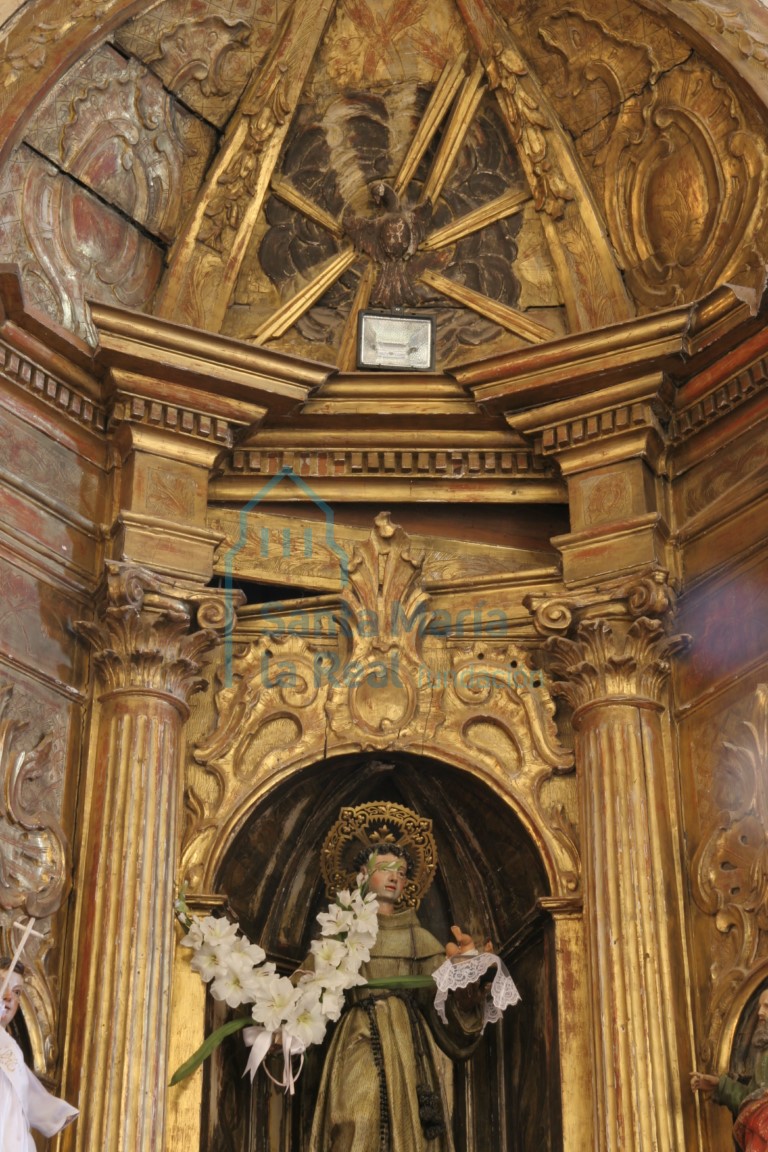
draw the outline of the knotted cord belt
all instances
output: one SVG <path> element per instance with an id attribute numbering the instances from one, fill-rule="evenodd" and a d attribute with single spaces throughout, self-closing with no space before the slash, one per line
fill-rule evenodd
<path id="1" fill-rule="evenodd" d="M 418 1072 L 418 1082 L 416 1088 L 420 1122 L 426 1140 L 434 1140 L 445 1131 L 445 1121 L 439 1094 L 431 1087 L 426 1053 L 423 1018 L 410 994 L 393 990 L 383 992 L 377 996 L 355 997 L 347 1008 L 357 1006 L 364 1010 L 368 1018 L 373 1058 L 379 1084 L 379 1152 L 391 1152 L 391 1118 L 382 1047 L 376 1012 L 376 1002 L 394 997 L 402 1001 L 407 1010 Z"/>

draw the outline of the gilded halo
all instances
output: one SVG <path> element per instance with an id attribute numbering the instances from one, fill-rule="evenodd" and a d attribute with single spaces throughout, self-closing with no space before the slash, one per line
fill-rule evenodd
<path id="1" fill-rule="evenodd" d="M 412 865 L 412 874 L 408 879 L 400 904 L 409 907 L 416 907 L 432 883 L 437 869 L 437 850 L 432 830 L 432 821 L 419 815 L 403 805 L 391 802 L 372 802 L 358 806 L 342 808 L 338 819 L 329 832 L 324 842 L 321 857 L 321 868 L 328 898 L 333 900 L 339 890 L 354 886 L 358 868 L 356 861 L 361 851 L 387 851 L 387 846 L 397 845 L 407 853 Z"/>

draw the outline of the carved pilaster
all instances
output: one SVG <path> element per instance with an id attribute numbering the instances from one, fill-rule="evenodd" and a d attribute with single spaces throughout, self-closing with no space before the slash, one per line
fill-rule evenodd
<path id="1" fill-rule="evenodd" d="M 200 659 L 217 637 L 211 629 L 194 630 L 194 619 L 225 618 L 215 593 L 168 583 L 143 569 L 113 564 L 108 568 L 106 603 L 98 621 L 77 624 L 77 629 L 92 645 L 97 676 L 98 724 L 87 797 L 87 838 L 81 875 L 79 919 L 89 927 L 74 934 L 84 944 L 77 959 L 75 1002 L 80 1014 L 71 1024 L 68 1057 L 71 1097 L 78 1095 L 81 1109 L 75 1148 L 108 1148 L 117 1152 L 152 1152 L 162 1146 L 167 1082 L 168 1016 L 173 955 L 173 905 L 177 863 L 183 734 L 188 698 L 201 684 Z"/>
<path id="2" fill-rule="evenodd" d="M 668 636 L 662 616 L 668 616 L 674 598 L 659 572 L 636 584 L 615 585 L 563 602 L 531 602 L 538 628 L 559 632 L 547 641 L 551 671 L 561 679 L 551 685 L 553 693 L 567 698 L 574 708 L 575 746 L 582 828 L 584 910 L 590 975 L 592 1029 L 596 1078 L 594 1088 L 596 1147 L 603 1152 L 643 1152 L 686 1147 L 681 1077 L 691 1061 L 682 1007 L 685 1002 L 679 979 L 683 946 L 681 896 L 667 878 L 679 875 L 674 829 L 676 798 L 662 724 L 665 685 L 670 671 L 670 657 L 685 645 L 687 637 Z"/>

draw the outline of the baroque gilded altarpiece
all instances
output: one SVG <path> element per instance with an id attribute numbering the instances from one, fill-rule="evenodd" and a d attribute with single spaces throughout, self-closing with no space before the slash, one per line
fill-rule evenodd
<path id="1" fill-rule="evenodd" d="M 300 1152 L 319 1069 L 310 1059 L 294 1106 L 263 1085 L 247 1090 L 234 1041 L 205 1075 L 169 1090 L 170 1074 L 215 1022 L 200 982 L 177 951 L 172 902 L 181 883 L 195 908 L 230 907 L 287 971 L 302 958 L 321 899 L 316 854 L 341 805 L 382 796 L 405 801 L 434 818 L 442 871 L 428 914 L 443 930 L 456 919 L 495 938 L 524 991 L 521 1009 L 454 1077 L 455 1125 L 460 1152 L 661 1152 L 728 1147 L 729 1118 L 689 1093 L 688 1072 L 726 1070 L 755 997 L 768 978 L 768 729 L 765 307 L 768 17 L 759 2 L 501 0 L 101 0 L 0 2 L 0 438 L 0 843 L 0 935 L 6 952 L 22 919 L 37 917 L 20 1038 L 39 1076 L 82 1109 L 61 1149 Z M 355 372 L 356 316 L 365 307 L 427 312 L 437 319 L 437 368 L 433 374 Z"/>

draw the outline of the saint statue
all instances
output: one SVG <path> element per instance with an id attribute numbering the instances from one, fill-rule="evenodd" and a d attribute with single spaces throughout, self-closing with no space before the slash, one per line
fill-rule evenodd
<path id="1" fill-rule="evenodd" d="M 25 1064 L 20 1047 L 6 1030 L 19 1009 L 24 982 L 25 967 L 18 962 L 11 972 L 12 959 L 0 957 L 0 981 L 4 986 L 0 1011 L 0 1146 L 4 1152 L 35 1152 L 35 1144 L 29 1128 L 34 1128 L 45 1136 L 53 1136 L 77 1117 L 77 1109 L 50 1094 Z"/>
<path id="2" fill-rule="evenodd" d="M 768 988 L 759 995 L 756 1022 L 750 1041 L 751 1077 L 748 1082 L 727 1074 L 719 1076 L 698 1072 L 691 1074 L 691 1087 L 717 1103 L 728 1107 L 734 1116 L 733 1134 L 736 1145 L 743 1152 L 765 1152 L 768 1147 Z"/>
<path id="3" fill-rule="evenodd" d="M 415 991 L 397 986 L 396 979 L 391 987 L 358 987 L 346 992 L 346 1007 L 331 1041 L 320 1086 L 309 1149 L 318 1152 L 453 1152 L 449 1093 L 441 1070 L 446 1064 L 440 1050 L 455 1059 L 468 1056 L 482 1031 L 481 989 L 473 986 L 450 996 L 448 1024 L 444 1026 L 433 1009 L 435 987 Z M 354 888 L 358 876 L 378 900 L 378 935 L 360 972 L 368 981 L 431 975 L 446 959 L 446 949 L 420 923 L 416 908 L 434 879 L 438 860 L 430 822 L 400 804 L 377 802 L 345 809 L 325 840 L 321 866 L 328 896 L 331 901 L 339 890 Z M 454 930 L 459 944 L 449 946 L 449 954 L 473 949 L 471 938 Z"/>

